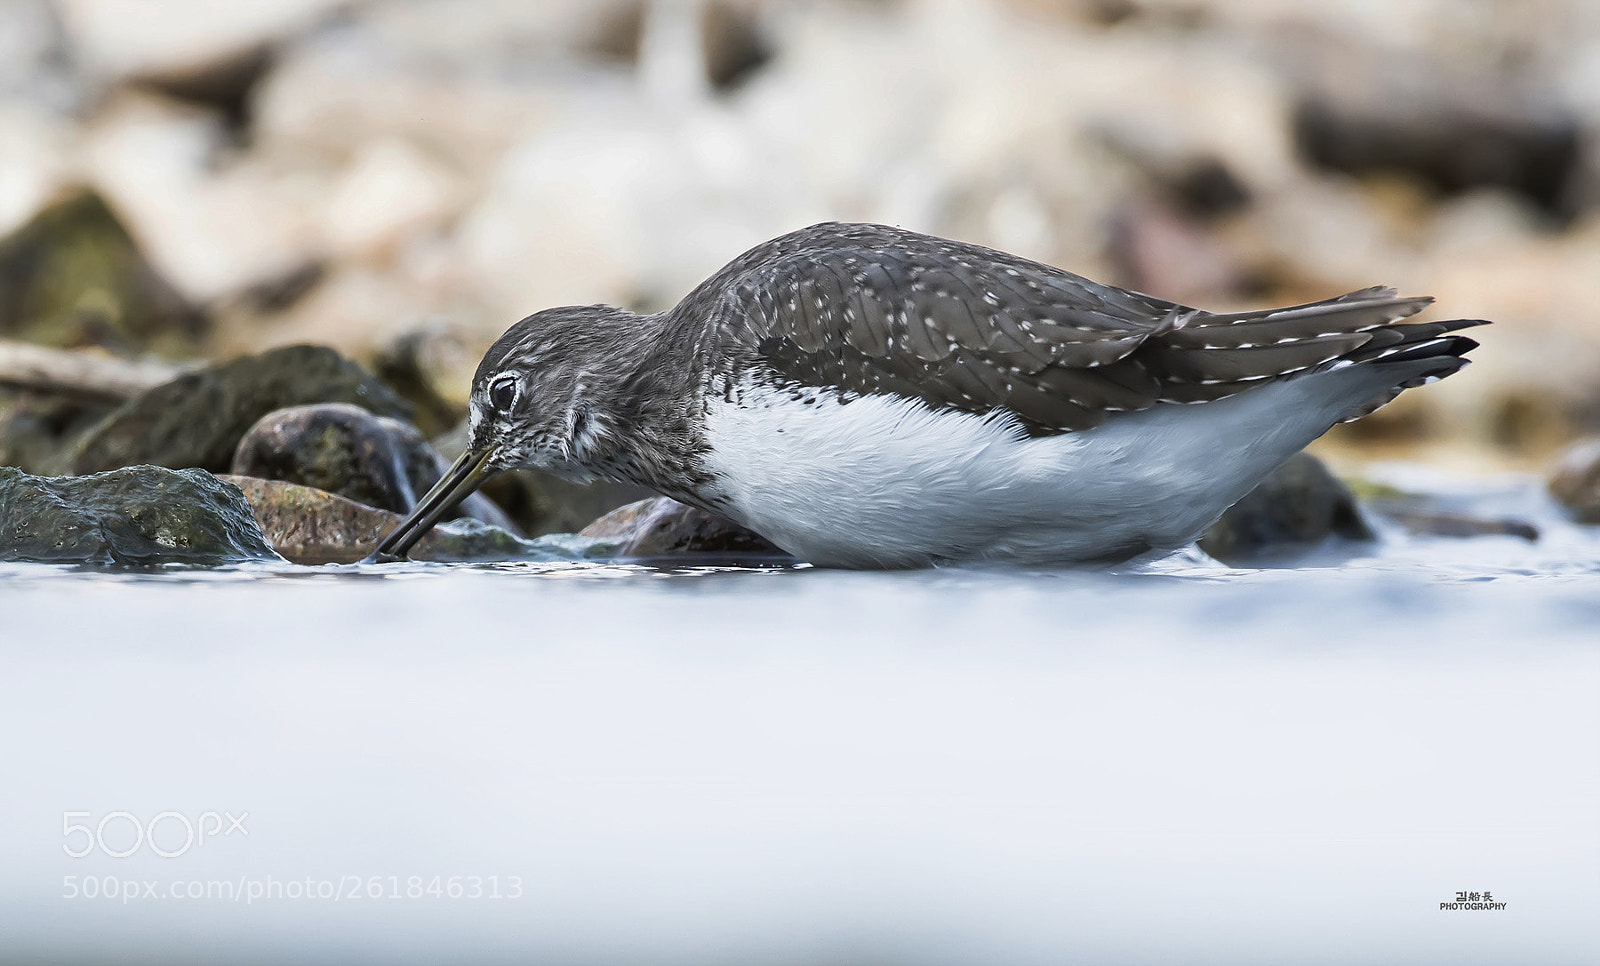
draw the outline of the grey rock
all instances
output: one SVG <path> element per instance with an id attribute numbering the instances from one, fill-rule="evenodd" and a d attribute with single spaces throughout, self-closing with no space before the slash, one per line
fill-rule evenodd
<path id="1" fill-rule="evenodd" d="M 122 405 L 83 438 L 72 460 L 75 473 L 91 473 L 144 462 L 169 467 L 197 467 L 221 473 L 230 468 L 239 441 L 260 418 L 275 410 L 308 403 L 341 402 L 356 404 L 378 415 L 403 418 L 409 414 L 405 403 L 367 371 L 325 346 L 297 345 L 275 349 L 188 374 L 146 392 Z"/>
<path id="2" fill-rule="evenodd" d="M 1600 438 L 1593 438 L 1575 443 L 1559 457 L 1547 481 L 1548 491 L 1579 523 L 1600 524 Z"/>
<path id="3" fill-rule="evenodd" d="M 1200 548 L 1212 557 L 1228 563 L 1310 548 L 1335 535 L 1350 540 L 1369 540 L 1374 537 L 1349 489 L 1312 455 L 1299 452 L 1225 513 L 1199 541 Z"/>
<path id="4" fill-rule="evenodd" d="M 83 477 L 39 477 L 12 467 L 0 467 L 0 560 L 115 565 L 191 564 L 208 565 L 277 558 L 256 525 L 248 503 L 238 489 L 201 470 L 177 471 L 149 466 L 139 466 Z"/>
<path id="5" fill-rule="evenodd" d="M 244 493 L 258 526 L 274 549 L 292 562 L 304 564 L 349 563 L 362 560 L 401 519 L 398 514 L 377 509 L 320 489 L 282 481 L 225 475 L 224 479 Z M 548 559 L 556 555 L 540 544 L 518 538 L 512 533 L 472 520 L 458 520 L 436 525 L 410 552 L 411 559 L 429 561 L 483 561 L 521 559 Z"/>
<path id="6" fill-rule="evenodd" d="M 346 403 L 319 403 L 276 410 L 261 418 L 238 443 L 229 472 L 233 475 L 296 483 L 337 494 L 368 506 L 403 514 L 415 507 L 418 497 L 438 482 L 447 467 L 415 426 L 395 418 L 376 416 L 361 407 Z M 516 527 L 490 499 L 476 493 L 465 500 L 449 518 L 465 516 L 515 532 Z"/>
<path id="7" fill-rule="evenodd" d="M 656 557 L 690 553 L 706 553 L 723 555 L 790 558 L 787 553 L 760 535 L 729 520 L 683 504 L 666 497 L 656 497 L 623 506 L 592 522 L 580 532 L 580 536 L 609 539 L 618 541 L 617 555 L 624 557 Z"/>

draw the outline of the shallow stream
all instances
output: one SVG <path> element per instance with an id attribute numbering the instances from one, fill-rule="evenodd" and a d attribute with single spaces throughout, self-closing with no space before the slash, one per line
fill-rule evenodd
<path id="1" fill-rule="evenodd" d="M 1191 553 L 1108 571 L 975 568 L 884 574 L 584 563 L 290 567 L 110 574 L 22 564 L 0 569 L 0 909 L 0 961 L 554 961 L 574 963 L 1598 962 L 1600 946 L 1600 530 L 1567 524 L 1528 478 L 1460 481 L 1395 467 L 1388 478 L 1465 510 L 1532 521 L 1541 539 L 1412 537 L 1384 524 L 1379 544 L 1330 546 L 1289 566 L 1233 570 Z M 184 845 L 187 828 L 242 813 L 241 828 Z M 1503 910 L 1442 910 L 1465 891 L 1492 893 Z"/>

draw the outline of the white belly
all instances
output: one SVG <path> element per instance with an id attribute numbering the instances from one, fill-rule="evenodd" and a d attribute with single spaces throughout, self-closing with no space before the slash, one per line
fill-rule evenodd
<path id="1" fill-rule="evenodd" d="M 1123 559 L 1153 549 L 1178 548 L 1195 540 L 1227 507 L 1371 392 L 1368 379 L 1335 371 L 1267 385 L 1220 401 L 1196 405 L 1162 405 L 1144 412 L 1116 415 L 1097 429 L 1031 440 L 1009 419 L 933 410 L 920 403 L 882 395 L 845 402 L 820 397 L 810 406 L 777 391 L 751 390 L 738 403 L 714 402 L 709 413 L 710 468 L 721 480 L 722 511 L 802 559 L 824 566 L 907 567 L 962 560 L 1001 559 L 1046 563 Z"/>

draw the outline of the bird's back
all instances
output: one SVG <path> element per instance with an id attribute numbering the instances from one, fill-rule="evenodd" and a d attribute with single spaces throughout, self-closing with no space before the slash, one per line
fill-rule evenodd
<path id="1" fill-rule="evenodd" d="M 921 401 L 931 407 L 985 415 L 1002 410 L 1033 436 L 1050 435 L 1098 426 L 1111 414 L 1147 409 L 1158 404 L 1209 402 L 1344 359 L 1357 362 L 1437 338 L 1476 321 L 1397 325 L 1432 302 L 1426 297 L 1401 298 L 1391 289 L 1372 287 L 1320 303 L 1254 312 L 1215 314 L 1100 283 L 1015 255 L 886 226 L 827 223 L 781 236 L 746 252 L 690 294 L 674 311 L 701 353 L 734 356 L 720 361 L 727 372 L 763 374 L 792 385 L 857 396 L 888 395 Z M 1458 336 L 1450 346 L 1456 358 L 1473 344 Z"/>

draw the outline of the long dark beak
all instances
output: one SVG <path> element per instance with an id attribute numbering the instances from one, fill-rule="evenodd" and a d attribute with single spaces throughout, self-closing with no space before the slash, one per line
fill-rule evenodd
<path id="1" fill-rule="evenodd" d="M 440 518 L 477 489 L 493 471 L 486 468 L 491 450 L 475 451 L 469 447 L 446 472 L 437 484 L 424 495 L 408 516 L 377 544 L 375 550 L 362 562 L 383 563 L 403 560 L 412 547 L 429 532 Z"/>

